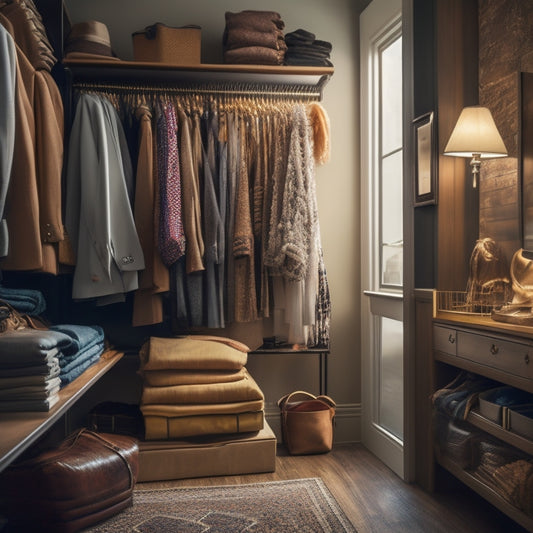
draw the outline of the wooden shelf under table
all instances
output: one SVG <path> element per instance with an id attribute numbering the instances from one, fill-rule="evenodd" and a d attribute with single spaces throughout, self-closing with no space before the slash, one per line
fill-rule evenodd
<path id="1" fill-rule="evenodd" d="M 79 399 L 106 373 L 121 359 L 125 353 L 113 350 L 107 350 L 102 355 L 99 361 L 84 371 L 80 376 L 59 391 L 59 400 L 48 412 L 0 412 L 0 472 L 5 468 L 42 436 Z"/>

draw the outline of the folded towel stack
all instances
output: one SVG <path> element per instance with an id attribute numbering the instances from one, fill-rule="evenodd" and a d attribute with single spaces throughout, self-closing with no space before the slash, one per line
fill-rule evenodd
<path id="1" fill-rule="evenodd" d="M 285 64 L 296 66 L 333 66 L 330 57 L 332 49 L 332 43 L 325 41 L 316 39 L 315 34 L 303 29 L 298 30 L 285 34 L 285 42 L 287 46 L 287 50 L 285 54 Z"/>
<path id="2" fill-rule="evenodd" d="M 143 379 L 141 405 L 145 426 L 145 439 L 150 440 L 163 440 L 213 434 L 227 434 L 259 431 L 264 425 L 264 395 L 245 367 L 249 350 L 244 344 L 227 338 L 210 336 L 189 336 L 178 338 L 151 337 L 143 346 L 140 352 L 140 373 Z"/>
<path id="3" fill-rule="evenodd" d="M 287 47 L 284 40 L 283 29 L 285 25 L 279 13 L 271 11 L 264 11 L 247 10 L 237 13 L 225 12 L 226 23 L 223 36 L 224 62 L 228 64 L 253 64 L 282 65 Z"/>
<path id="4" fill-rule="evenodd" d="M 26 328 L 4 332 L 0 337 L 0 411 L 47 411 L 57 403 L 59 390 L 78 376 L 86 369 L 97 361 L 103 351 L 103 331 L 99 327 L 81 326 L 54 326 L 46 330 Z"/>

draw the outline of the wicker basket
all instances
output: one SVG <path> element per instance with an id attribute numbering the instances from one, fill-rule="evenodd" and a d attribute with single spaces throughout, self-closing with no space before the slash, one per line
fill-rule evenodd
<path id="1" fill-rule="evenodd" d="M 157 23 L 147 27 L 144 30 L 132 33 L 134 57 L 136 61 L 165 63 L 175 65 L 197 65 L 201 63 L 201 28 L 198 26 L 187 26 L 176 28 L 170 27 L 160 23 Z"/>

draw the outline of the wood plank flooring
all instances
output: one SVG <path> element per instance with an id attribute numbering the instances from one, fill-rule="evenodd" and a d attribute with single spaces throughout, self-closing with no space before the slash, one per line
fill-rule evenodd
<path id="1" fill-rule="evenodd" d="M 289 456 L 282 446 L 278 446 L 276 469 L 274 473 L 192 479 L 138 484 L 139 489 L 192 486 L 205 486 L 250 483 L 309 477 L 321 477 L 359 533 L 451 533 L 522 533 L 526 531 L 461 484 L 452 481 L 448 488 L 433 494 L 426 493 L 416 485 L 405 483 L 373 455 L 360 444 L 338 445 L 328 454 L 308 456 Z"/>

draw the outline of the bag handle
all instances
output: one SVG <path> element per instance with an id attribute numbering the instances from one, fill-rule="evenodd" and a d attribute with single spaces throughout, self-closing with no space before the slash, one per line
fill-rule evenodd
<path id="1" fill-rule="evenodd" d="M 333 399 L 326 395 L 322 395 L 316 396 L 308 392 L 299 390 L 288 394 L 279 399 L 277 403 L 278 406 L 281 410 L 288 403 L 293 396 L 301 395 L 314 400 L 318 400 L 324 403 L 328 404 L 329 407 L 336 407 L 336 404 Z"/>

